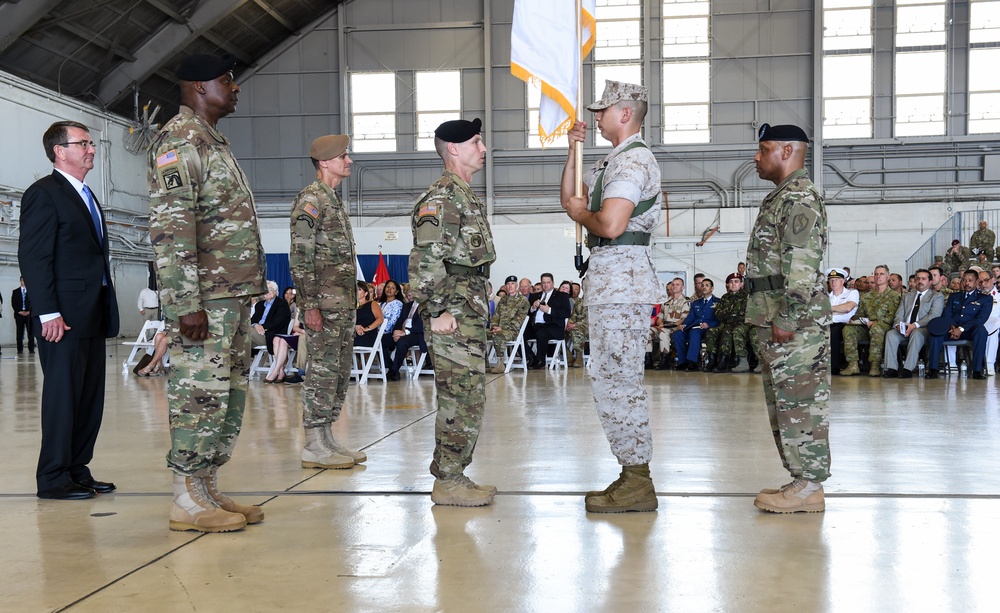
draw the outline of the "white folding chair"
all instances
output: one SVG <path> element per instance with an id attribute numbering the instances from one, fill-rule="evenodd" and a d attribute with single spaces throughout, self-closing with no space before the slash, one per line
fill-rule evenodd
<path id="1" fill-rule="evenodd" d="M 137 337 L 136 341 L 132 342 L 122 342 L 123 345 L 132 347 L 131 351 L 127 359 L 123 363 L 123 367 L 122 374 L 127 374 L 131 367 L 135 366 L 140 360 L 136 357 L 140 350 L 144 350 L 151 355 L 154 351 L 154 341 L 156 334 L 164 329 L 164 322 L 160 321 L 146 321 Z"/>
<path id="2" fill-rule="evenodd" d="M 249 379 L 252 380 L 259 377 L 262 373 L 266 376 L 270 371 L 273 366 L 273 357 L 268 353 L 266 344 L 253 347 L 252 351 L 256 351 L 250 369 Z M 287 375 L 298 370 L 294 368 L 295 360 L 296 350 L 289 348 L 289 354 L 286 360 L 285 371 Z M 295 322 L 293 320 L 289 322 L 286 334 L 291 334 Z M 299 342 L 305 342 L 301 338 Z"/>
<path id="3" fill-rule="evenodd" d="M 548 345 L 554 345 L 555 349 L 551 357 L 546 356 L 546 367 L 549 369 L 568 368 L 567 354 L 566 349 L 566 341 L 563 339 L 559 340 L 553 339 L 548 341 Z"/>
<path id="4" fill-rule="evenodd" d="M 419 346 L 411 346 L 408 351 L 409 361 L 403 365 L 407 372 L 408 379 L 412 380 L 422 375 L 426 375 L 435 376 L 434 369 L 424 369 L 423 367 L 427 356 L 427 352 L 420 351 Z"/>
<path id="5" fill-rule="evenodd" d="M 509 373 L 512 369 L 516 368 L 526 372 L 527 368 L 526 347 L 525 348 L 524 333 L 530 318 L 526 316 L 522 323 L 517 338 L 513 341 L 506 342 L 503 349 L 506 363 L 505 374 Z M 520 358 L 518 359 L 518 353 L 520 353 Z"/>
<path id="6" fill-rule="evenodd" d="M 379 379 L 386 383 L 386 369 L 381 340 L 386 328 L 386 320 L 383 319 L 372 347 L 354 346 L 353 351 L 351 377 L 357 379 L 360 384 L 365 385 L 370 378 Z M 377 356 L 379 363 L 379 369 L 373 373 L 372 369 Z"/>

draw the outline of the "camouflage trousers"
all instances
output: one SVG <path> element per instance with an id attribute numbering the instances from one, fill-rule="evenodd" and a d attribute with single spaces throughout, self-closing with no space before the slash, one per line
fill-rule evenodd
<path id="1" fill-rule="evenodd" d="M 307 369 L 309 375 L 303 380 L 302 397 L 303 411 L 302 422 L 304 428 L 316 428 L 337 421 L 346 397 L 352 366 L 356 316 L 356 310 L 346 308 L 321 310 L 322 328 L 318 333 L 305 325 L 309 350 Z"/>
<path id="2" fill-rule="evenodd" d="M 495 350 L 498 356 L 503 357 L 503 350 L 507 342 L 512 342 L 516 340 L 519 330 L 503 330 L 502 328 L 500 332 L 488 332 L 489 338 L 493 342 Z M 430 329 L 425 326 L 425 331 Z"/>
<path id="3" fill-rule="evenodd" d="M 567 337 L 574 348 L 582 348 L 584 344 L 589 341 L 589 324 L 577 324 L 573 329 L 568 332 Z"/>
<path id="4" fill-rule="evenodd" d="M 763 374 L 763 384 L 768 413 L 775 442 L 784 466 L 793 477 L 816 482 L 824 482 L 830 476 L 829 424 L 827 419 L 830 383 L 830 345 L 828 328 L 824 326 L 811 326 L 796 331 L 794 337 L 786 343 L 772 343 L 770 327 L 756 327 Z"/>
<path id="5" fill-rule="evenodd" d="M 747 349 L 748 340 L 751 343 L 751 348 L 755 355 L 759 354 L 756 335 L 751 336 L 751 327 L 747 324 L 720 324 L 719 326 L 709 329 L 706 336 L 707 351 L 711 353 L 726 354 L 740 358 L 748 358 Z"/>
<path id="6" fill-rule="evenodd" d="M 437 412 L 435 424 L 435 444 L 430 471 L 435 477 L 444 479 L 462 474 L 471 461 L 482 424 L 485 404 L 485 368 L 486 332 L 482 317 L 465 304 L 461 311 L 449 310 L 457 319 L 457 329 L 449 334 L 431 332 L 430 318 L 425 310 L 421 310 L 429 351 L 433 359 L 437 397 Z"/>
<path id="7" fill-rule="evenodd" d="M 848 362 L 857 362 L 859 358 L 858 340 L 870 340 L 869 361 L 872 367 L 881 368 L 885 343 L 885 336 L 891 328 L 890 324 L 878 322 L 869 327 L 862 325 L 846 325 L 842 331 L 845 357 Z"/>
<path id="8" fill-rule="evenodd" d="M 203 307 L 208 319 L 208 338 L 203 341 L 194 341 L 180 334 L 179 321 L 166 320 L 167 332 L 171 341 L 169 351 L 171 365 L 167 386 L 171 448 L 167 455 L 167 465 L 176 473 L 191 476 L 208 476 L 211 468 L 220 466 L 229 461 L 241 429 L 246 400 L 251 348 L 249 338 L 250 316 L 249 297 L 203 301 Z"/>
<path id="9" fill-rule="evenodd" d="M 618 304 L 588 306 L 590 326 L 590 362 L 589 367 L 598 415 L 613 453 L 622 466 L 649 463 L 652 455 L 652 440 L 646 391 L 643 385 L 644 369 L 643 357 L 645 342 L 649 334 L 649 313 L 653 305 Z"/>

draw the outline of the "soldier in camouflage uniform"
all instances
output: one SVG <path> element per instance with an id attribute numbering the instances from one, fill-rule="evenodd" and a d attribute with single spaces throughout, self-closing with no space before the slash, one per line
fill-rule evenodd
<path id="1" fill-rule="evenodd" d="M 344 403 L 352 366 L 357 304 L 356 279 L 356 252 L 348 211 L 335 189 L 350 173 L 349 137 L 345 135 L 327 135 L 316 139 L 310 147 L 310 158 L 316 170 L 316 180 L 300 192 L 293 203 L 290 221 L 290 271 L 297 290 L 297 303 L 303 311 L 309 353 L 308 374 L 302 389 L 303 421 L 306 442 L 300 459 L 304 468 L 349 468 L 368 459 L 364 453 L 350 450 L 335 440 L 330 426 L 338 419 Z"/>
<path id="2" fill-rule="evenodd" d="M 969 248 L 961 245 L 959 239 L 954 239 L 945 255 L 944 262 L 944 272 L 949 275 L 958 272 L 963 272 L 969 267 L 970 261 L 973 257 L 972 252 Z"/>
<path id="3" fill-rule="evenodd" d="M 719 326 L 709 329 L 706 335 L 707 350 L 715 361 L 714 372 L 727 372 L 731 369 L 730 360 L 734 356 L 738 361 L 732 371 L 737 373 L 750 372 L 749 363 L 747 359 L 747 345 L 750 334 L 750 328 L 746 321 L 747 293 L 743 291 L 743 280 L 737 273 L 731 273 L 726 280 L 727 292 L 720 300 L 715 310 L 715 317 L 720 322 Z"/>
<path id="4" fill-rule="evenodd" d="M 496 258 L 491 231 L 484 206 L 469 185 L 474 174 L 483 168 L 486 149 L 480 134 L 481 120 L 444 122 L 435 131 L 435 147 L 445 166 L 445 173 L 423 193 L 413 208 L 411 219 L 414 241 L 409 263 L 409 275 L 413 296 L 419 303 L 435 368 L 438 408 L 435 425 L 435 446 L 430 472 L 436 477 L 431 496 L 435 504 L 463 506 L 482 506 L 492 503 L 496 487 L 477 485 L 463 473 L 471 461 L 482 423 L 485 401 L 485 378 L 486 322 L 489 317 L 487 289 L 490 265 Z"/>
<path id="5" fill-rule="evenodd" d="M 840 374 L 846 376 L 860 374 L 858 340 L 870 340 L 869 357 L 870 364 L 869 377 L 882 377 L 881 366 L 885 344 L 885 336 L 892 327 L 894 318 L 900 302 L 900 295 L 889 287 L 889 270 L 887 266 L 881 265 L 875 268 L 874 278 L 875 288 L 862 296 L 857 310 L 849 323 L 843 330 L 844 350 L 847 366 Z"/>
<path id="6" fill-rule="evenodd" d="M 230 459 L 240 431 L 246 399 L 250 349 L 249 338 L 250 298 L 264 292 L 264 259 L 254 201 L 247 178 L 232 155 L 228 141 L 216 127 L 218 120 L 234 111 L 240 89 L 232 77 L 233 58 L 197 54 L 186 58 L 175 73 L 180 80 L 181 102 L 179 113 L 166 123 L 149 149 L 150 237 L 156 260 L 162 309 L 169 338 L 171 367 L 167 388 L 172 446 L 166 460 L 174 475 L 174 496 L 170 516 L 170 529 L 209 532 L 237 530 L 264 519 L 261 507 L 238 505 L 218 491 L 217 470 Z"/>
<path id="7" fill-rule="evenodd" d="M 589 340 L 589 322 L 586 296 L 581 293 L 575 300 L 571 314 L 567 324 L 568 338 L 571 344 L 571 356 L 569 367 L 576 368 L 584 366 L 584 346 Z"/>
<path id="8" fill-rule="evenodd" d="M 490 369 L 491 374 L 504 374 L 506 370 L 504 351 L 506 343 L 515 341 L 529 309 L 528 301 L 518 291 L 518 280 L 516 276 L 511 275 L 506 278 L 504 288 L 506 295 L 496 303 L 495 310 L 490 322 L 490 335 L 498 360 L 498 364 Z"/>
<path id="9" fill-rule="evenodd" d="M 766 403 L 776 446 L 792 481 L 780 489 L 763 489 L 753 503 L 760 509 L 780 513 L 824 511 L 825 505 L 822 484 L 829 476 L 830 459 L 827 418 L 830 380 L 829 368 L 831 308 L 820 267 L 827 244 L 827 219 L 823 199 L 803 169 L 809 141 L 803 130 L 795 125 L 773 126 L 765 124 L 759 130 L 759 149 L 754 159 L 759 177 L 776 184 L 776 188 L 763 200 L 748 246 L 747 279 L 749 294 L 746 321 L 756 328 L 763 371 L 763 383 Z"/>
<path id="10" fill-rule="evenodd" d="M 667 298 L 651 260 L 650 237 L 659 220 L 663 203 L 658 162 L 640 137 L 641 126 L 648 108 L 648 88 L 637 85 L 607 80 L 602 99 L 589 106 L 602 136 L 613 144 L 613 151 L 593 166 L 584 179 L 587 189 L 582 197 L 576 197 L 576 164 L 574 147 L 586 139 L 586 124 L 577 121 L 569 133 L 570 149 L 562 176 L 561 203 L 570 218 L 588 229 L 589 267 L 584 282 L 590 328 L 590 372 L 597 411 L 608 441 L 622 469 L 619 478 L 602 491 L 590 491 L 584 499 L 587 512 L 654 511 L 658 505 L 649 469 L 653 446 L 644 380 L 643 352 L 649 333 L 649 315 L 654 305 Z"/>
<path id="11" fill-rule="evenodd" d="M 979 229 L 972 234 L 969 246 L 973 254 L 985 254 L 988 263 L 994 259 L 994 250 L 996 243 L 996 235 L 992 230 L 988 229 L 986 220 L 979 221 Z"/>
<path id="12" fill-rule="evenodd" d="M 672 363 L 670 352 L 672 334 L 676 331 L 678 325 L 683 323 L 689 314 L 690 310 L 690 302 L 684 293 L 684 280 L 676 276 L 666 287 L 669 298 L 662 304 L 658 318 L 657 325 L 651 328 L 651 333 L 659 335 L 659 343 L 660 357 L 655 370 L 667 370 Z M 646 349 L 652 350 L 651 344 Z"/>

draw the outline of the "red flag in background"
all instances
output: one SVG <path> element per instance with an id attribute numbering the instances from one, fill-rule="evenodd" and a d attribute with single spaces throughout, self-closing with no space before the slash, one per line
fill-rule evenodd
<path id="1" fill-rule="evenodd" d="M 381 251 L 379 253 L 379 260 L 376 271 L 375 271 L 372 283 L 376 286 L 380 286 L 390 279 L 390 277 L 384 257 Z"/>

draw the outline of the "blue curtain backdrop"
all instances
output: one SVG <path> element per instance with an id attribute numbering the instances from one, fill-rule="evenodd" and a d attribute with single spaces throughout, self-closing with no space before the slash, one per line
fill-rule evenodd
<path id="1" fill-rule="evenodd" d="M 408 267 L 409 255 L 384 255 L 390 278 L 400 283 L 408 282 Z M 365 280 L 371 282 L 378 264 L 378 254 L 370 255 L 363 255 L 359 254 L 358 258 Z"/>
<path id="2" fill-rule="evenodd" d="M 266 260 L 267 272 L 266 279 L 275 281 L 279 287 L 279 291 L 283 291 L 285 287 L 293 285 L 289 267 L 288 254 L 266 254 Z M 408 282 L 408 255 L 384 255 L 390 277 L 400 283 Z M 378 254 L 372 255 L 359 255 L 358 259 L 365 279 L 371 282 L 378 264 Z"/>

